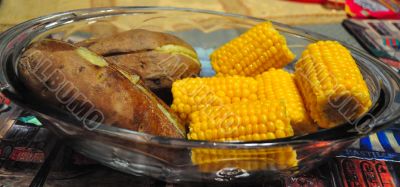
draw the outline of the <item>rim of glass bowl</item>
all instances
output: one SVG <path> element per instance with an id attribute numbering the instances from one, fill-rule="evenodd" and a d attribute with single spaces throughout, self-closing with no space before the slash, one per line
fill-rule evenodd
<path id="1" fill-rule="evenodd" d="M 142 13 L 137 11 L 170 11 L 207 14 L 225 17 L 230 17 L 244 19 L 248 19 L 254 21 L 266 21 L 266 19 L 258 18 L 250 16 L 206 10 L 185 8 L 150 6 L 134 6 L 131 7 L 93 8 L 85 9 L 81 9 L 57 13 L 39 17 L 22 23 L 15 26 L 0 34 L 0 72 L 0 87 L 1 91 L 14 102 L 19 105 L 45 116 L 50 116 L 60 121 L 78 124 L 80 123 L 69 115 L 64 111 L 50 111 L 40 107 L 23 103 L 18 100 L 18 93 L 14 95 L 15 90 L 11 86 L 7 71 L 15 71 L 15 66 L 13 69 L 3 68 L 11 65 L 7 65 L 8 57 L 3 54 L 6 47 L 10 45 L 10 41 L 27 29 L 31 29 L 37 25 L 47 23 L 45 30 L 55 28 L 73 22 L 83 20 L 90 18 L 99 18 L 107 16 L 115 16 L 127 14 Z M 164 146 L 181 147 L 202 147 L 225 148 L 253 148 L 300 144 L 309 143 L 316 141 L 345 141 L 366 135 L 354 131 L 354 126 L 344 124 L 333 128 L 320 130 L 317 132 L 306 135 L 270 140 L 250 142 L 220 142 L 180 139 L 158 136 L 119 128 L 101 124 L 93 132 L 117 138 L 150 144 L 155 144 Z M 342 41 L 338 41 L 350 49 L 352 53 L 363 58 L 376 65 L 376 68 L 384 71 L 389 80 L 394 80 L 398 85 L 400 81 L 399 75 L 389 67 L 373 57 L 358 49 Z M 326 36 L 299 28 L 295 28 L 287 25 L 271 21 L 274 25 L 278 26 L 278 30 L 313 41 L 322 40 L 337 40 L 330 37 Z M 400 115 L 400 109 L 391 119 L 382 123 L 378 123 L 373 126 L 371 132 L 389 124 L 394 122 Z M 17 61 L 19 54 L 11 60 L 13 64 Z M 29 42 L 42 32 L 30 38 Z M 391 93 L 393 98 L 395 93 Z"/>

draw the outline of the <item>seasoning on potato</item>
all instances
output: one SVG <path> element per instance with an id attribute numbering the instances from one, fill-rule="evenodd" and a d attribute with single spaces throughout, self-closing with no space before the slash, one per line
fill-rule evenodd
<path id="1" fill-rule="evenodd" d="M 187 77 L 199 75 L 201 65 L 194 49 L 186 42 L 170 34 L 139 29 L 134 29 L 104 38 L 95 39 L 81 42 L 77 45 L 85 46 L 90 50 L 100 55 L 104 56 L 107 61 L 127 70 L 131 73 L 141 76 L 146 86 L 153 90 L 157 90 L 166 88 L 170 89 L 173 81 Z"/>
<path id="2" fill-rule="evenodd" d="M 18 65 L 18 69 L 20 78 L 24 84 L 35 96 L 44 101 L 69 111 L 79 118 L 87 117 L 87 111 L 96 110 L 105 118 L 102 123 L 122 128 L 156 135 L 180 138 L 184 138 L 186 135 L 185 129 L 177 117 L 172 113 L 168 107 L 143 86 L 139 76 L 134 74 L 128 73 L 108 62 L 98 55 L 83 47 L 78 47 L 61 41 L 51 40 L 43 40 L 33 44 L 24 52 Z"/>

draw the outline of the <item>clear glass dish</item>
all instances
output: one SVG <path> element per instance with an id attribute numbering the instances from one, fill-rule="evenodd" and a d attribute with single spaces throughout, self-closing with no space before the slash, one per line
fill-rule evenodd
<path id="1" fill-rule="evenodd" d="M 54 38 L 70 41 L 75 41 L 109 35 L 133 28 L 140 28 L 171 33 L 189 42 L 198 52 L 203 64 L 202 76 L 213 74 L 208 61 L 208 54 L 215 48 L 235 37 L 253 25 L 266 20 L 251 17 L 201 10 L 165 7 L 120 7 L 114 8 L 85 9 L 54 14 L 37 18 L 17 25 L 0 35 L 0 91 L 22 108 L 30 110 L 47 122 L 46 126 L 61 137 L 77 151 L 108 166 L 124 172 L 139 175 L 146 175 L 170 182 L 191 181 L 237 181 L 261 179 L 266 180 L 300 173 L 308 170 L 320 164 L 331 155 L 351 144 L 356 139 L 391 125 L 397 120 L 400 114 L 400 80 L 398 75 L 381 62 L 359 50 L 342 42 L 346 47 L 350 49 L 366 80 L 373 100 L 373 106 L 367 115 L 355 121 L 331 129 L 321 130 L 316 133 L 268 141 L 252 142 L 225 142 L 193 141 L 155 136 L 104 125 L 90 131 L 86 129 L 69 113 L 51 108 L 44 103 L 33 99 L 19 81 L 16 66 L 21 53 L 30 43 L 45 38 Z M 274 23 L 278 30 L 286 36 L 290 48 L 298 56 L 307 44 L 320 40 L 326 40 L 331 38 L 281 24 Z M 285 68 L 293 70 L 293 63 Z"/>

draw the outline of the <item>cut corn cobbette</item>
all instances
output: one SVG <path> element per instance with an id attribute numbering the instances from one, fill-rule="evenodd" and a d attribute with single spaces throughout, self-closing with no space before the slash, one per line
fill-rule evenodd
<path id="1" fill-rule="evenodd" d="M 352 120 L 358 117 L 367 111 L 371 105 L 371 100 L 367 86 L 359 70 L 355 61 L 348 50 L 343 46 L 337 42 L 333 41 L 321 41 L 309 45 L 303 53 L 301 58 L 297 63 L 295 69 L 295 75 L 299 88 L 303 94 L 306 105 L 310 111 L 310 115 L 318 124 L 321 128 L 327 128 L 335 126 L 348 120 Z"/>
<path id="2" fill-rule="evenodd" d="M 259 101 L 243 103 L 227 104 L 227 105 L 207 107 L 201 110 L 194 112 L 190 115 L 190 122 L 188 138 L 195 140 L 236 141 L 234 140 L 245 141 L 252 141 L 273 139 L 287 137 L 293 135 L 293 130 L 290 124 L 290 119 L 286 112 L 285 103 L 279 100 L 269 101 L 265 100 L 263 101 Z"/>
<path id="3" fill-rule="evenodd" d="M 257 76 L 256 79 L 258 84 L 258 88 L 257 95 L 259 100 L 284 100 L 286 104 L 286 108 L 292 124 L 295 131 L 299 133 L 310 132 L 315 132 L 318 126 L 313 123 L 307 112 L 300 93 L 296 86 L 295 81 L 293 75 L 281 69 L 272 69 L 262 74 Z"/>
<path id="4" fill-rule="evenodd" d="M 253 101 L 257 100 L 257 82 L 255 79 L 248 77 L 233 76 L 231 77 L 221 77 L 199 78 L 188 78 L 180 80 L 174 82 L 172 87 L 173 101 L 171 108 L 176 111 L 183 120 L 187 119 L 190 114 L 203 108 L 211 106 L 219 106 L 238 102 Z"/>
<path id="5" fill-rule="evenodd" d="M 228 75 L 238 75 L 253 76 L 261 73 L 272 67 L 279 68 L 283 67 L 293 60 L 295 56 L 289 49 L 286 44 L 286 40 L 273 26 L 270 22 L 265 22 L 257 25 L 250 29 L 246 32 L 215 50 L 211 55 L 211 62 L 212 66 L 217 73 L 217 74 Z"/>

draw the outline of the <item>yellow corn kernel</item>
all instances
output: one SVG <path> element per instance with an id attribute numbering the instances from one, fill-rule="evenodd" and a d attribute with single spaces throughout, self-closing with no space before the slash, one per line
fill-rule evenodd
<path id="1" fill-rule="evenodd" d="M 224 75 L 234 75 L 253 76 L 261 73 L 272 67 L 278 68 L 282 68 L 293 60 L 295 56 L 288 48 L 284 36 L 280 35 L 270 22 L 265 22 L 257 25 L 250 29 L 246 32 L 215 50 L 210 56 L 213 69 L 219 74 Z"/>
<path id="2" fill-rule="evenodd" d="M 334 41 L 319 41 L 308 46 L 295 66 L 295 78 L 300 91 L 301 91 L 307 108 L 310 112 L 311 118 L 315 120 L 320 127 L 327 128 L 355 119 L 369 110 L 371 103 L 371 98 L 367 86 L 355 61 L 348 50 L 338 42 Z"/>
<path id="3" fill-rule="evenodd" d="M 271 68 L 271 69 L 255 77 L 258 83 L 258 88 L 257 95 L 260 100 L 285 100 L 286 105 L 286 109 L 291 120 L 292 125 L 294 130 L 299 133 L 310 132 L 315 132 L 317 129 L 317 125 L 313 123 L 307 112 L 301 95 L 299 91 L 296 86 L 293 76 L 289 73 L 281 69 L 277 69 Z"/>
<path id="4" fill-rule="evenodd" d="M 257 81 L 250 77 L 231 76 L 233 77 L 221 77 L 199 78 L 188 78 L 175 81 L 172 86 L 173 101 L 171 108 L 178 113 L 182 120 L 186 120 L 191 113 L 210 106 L 219 106 L 225 104 L 237 103 L 245 100 L 246 101 L 257 100 L 257 96 L 255 94 L 257 91 Z"/>
<path id="5" fill-rule="evenodd" d="M 261 100 L 263 101 L 258 101 L 243 103 L 230 104 L 218 106 L 211 106 L 195 112 L 190 115 L 190 121 L 188 138 L 195 140 L 205 140 L 224 141 L 228 139 L 242 141 L 253 141 L 288 137 L 293 135 L 293 130 L 290 124 L 290 119 L 286 113 L 285 104 L 283 101 L 273 101 Z M 264 122 L 260 119 L 262 115 L 267 115 L 266 120 Z M 266 126 L 268 125 L 275 127 L 273 128 L 261 128 L 261 126 Z M 204 132 L 205 136 L 201 136 Z"/>
<path id="6" fill-rule="evenodd" d="M 247 171 L 252 171 L 263 170 L 267 169 L 272 170 L 286 169 L 297 166 L 298 161 L 296 151 L 292 147 L 288 146 L 283 146 L 281 147 L 268 148 L 252 149 L 208 149 L 200 148 L 192 149 L 191 159 L 194 165 L 197 165 L 202 172 L 215 172 L 225 168 L 232 168 L 243 169 Z"/>

